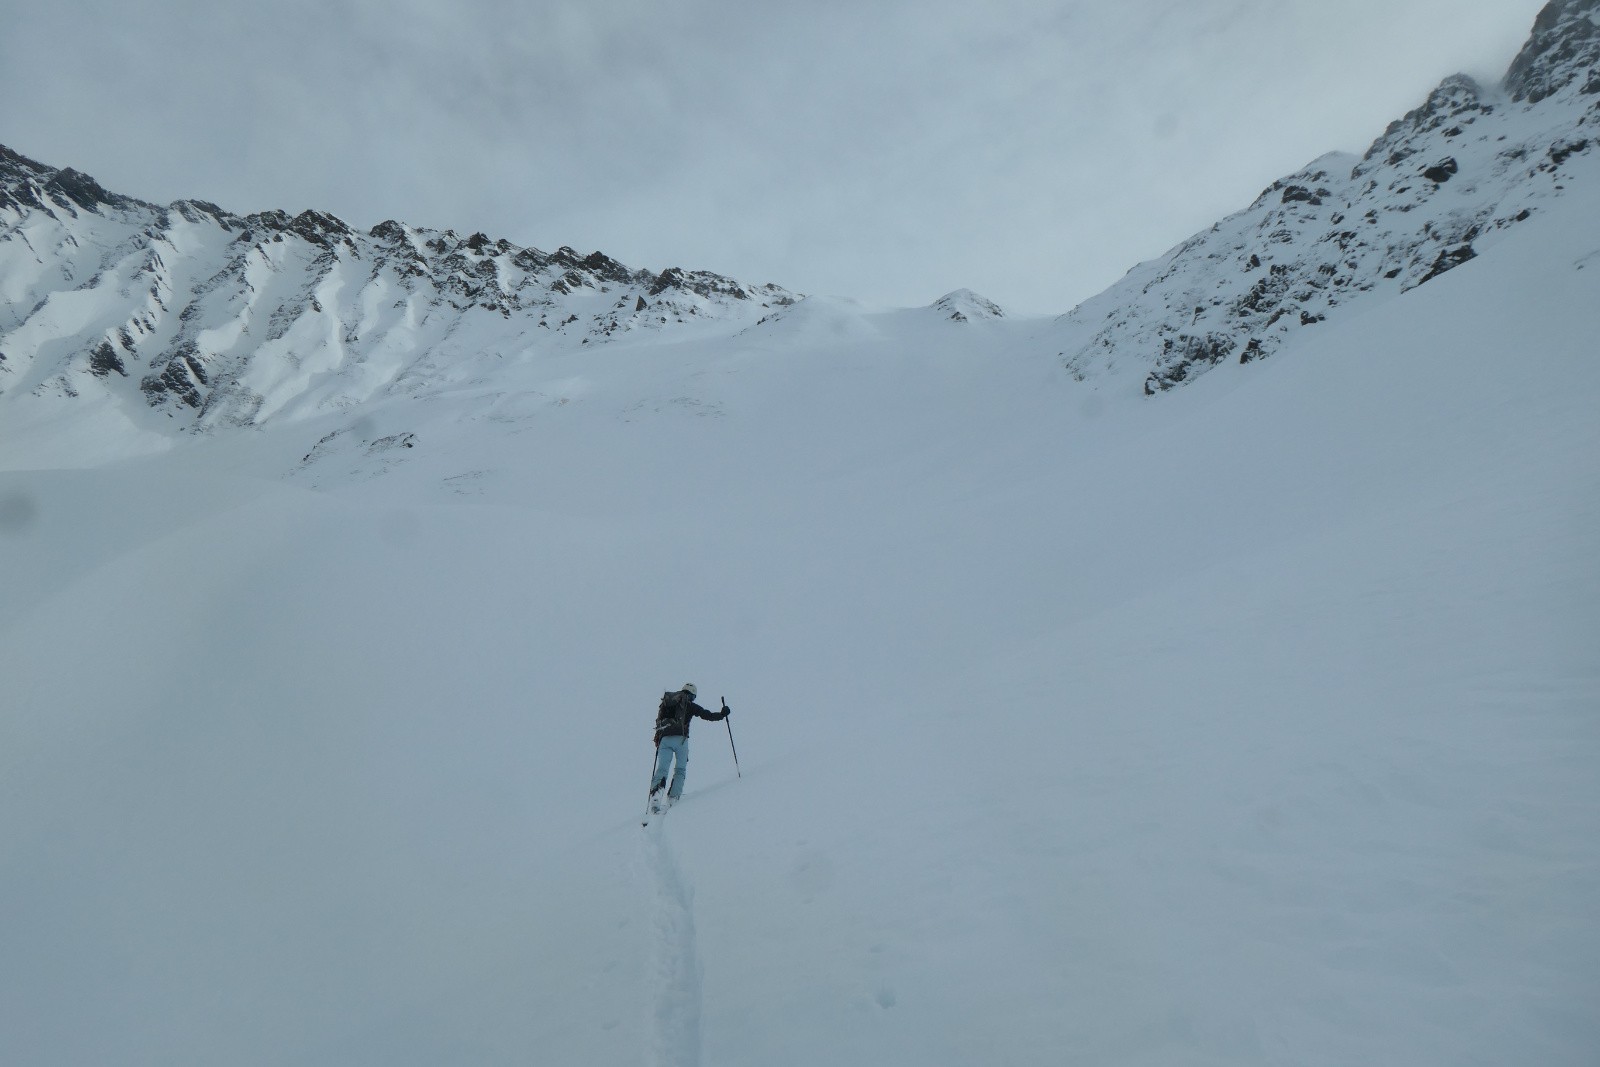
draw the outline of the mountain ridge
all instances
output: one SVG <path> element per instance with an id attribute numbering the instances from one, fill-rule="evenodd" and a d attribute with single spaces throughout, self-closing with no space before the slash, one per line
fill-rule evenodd
<path id="1" fill-rule="evenodd" d="M 384 395 L 425 395 L 473 371 L 467 366 L 637 337 L 691 336 L 698 329 L 745 331 L 773 328 L 802 294 L 675 266 L 656 273 L 564 246 L 551 254 L 479 232 L 464 236 L 386 219 L 363 233 L 324 211 L 233 213 L 204 200 L 184 199 L 163 207 L 108 191 L 83 172 L 46 166 L 0 145 L 0 390 L 54 403 L 96 392 L 133 422 L 200 430 L 355 408 Z M 1493 249 L 1501 234 L 1562 193 L 1600 131 L 1600 0 L 1551 0 L 1497 87 L 1454 74 L 1377 137 L 1361 156 L 1333 152 L 1269 184 L 1250 206 L 1220 220 L 1034 332 L 1058 365 L 1079 382 L 1131 375 L 1151 396 L 1226 363 L 1249 363 L 1280 351 L 1306 330 L 1357 307 L 1397 297 Z M 951 325 L 1004 317 L 996 304 L 959 289 L 930 306 Z"/>
<path id="2" fill-rule="evenodd" d="M 747 309 L 791 304 L 797 296 L 775 285 L 751 285 L 709 272 L 672 267 L 660 273 L 628 267 L 599 251 L 582 254 L 565 245 L 551 254 L 478 233 L 467 236 L 384 220 L 363 234 L 329 212 L 269 210 L 241 216 L 203 200 L 184 199 L 164 207 L 106 191 L 88 174 L 44 165 L 0 145 L 0 289 L 12 311 L 0 323 L 0 389 L 73 399 L 96 381 L 133 380 L 148 407 L 198 425 L 249 425 L 272 414 L 309 361 L 328 369 L 369 364 L 378 351 L 409 347 L 421 358 L 447 342 L 463 315 L 494 313 L 523 327 L 502 332 L 506 351 L 516 351 L 516 338 L 535 330 L 574 344 L 597 342 L 637 329 L 658 330 L 690 322 L 748 318 Z M 333 399 L 335 406 L 360 403 L 386 382 L 373 380 Z M 404 374 L 406 361 L 390 359 L 390 381 Z M 53 309 L 52 302 L 93 307 Z"/>
<path id="3" fill-rule="evenodd" d="M 1505 229 L 1527 219 L 1574 177 L 1572 159 L 1592 151 L 1600 125 L 1600 4 L 1593 0 L 1553 0 L 1539 15 L 1533 31 L 1498 86 L 1488 89 L 1463 73 L 1445 78 L 1419 106 L 1395 121 L 1358 157 L 1333 152 L 1270 184 L 1249 207 L 1226 217 L 1158 258 L 1136 266 L 1121 280 L 1058 319 L 1054 335 L 1061 364 L 1079 381 L 1103 376 L 1130 363 L 1148 368 L 1143 385 L 1147 396 L 1171 389 L 1225 362 L 1247 363 L 1274 354 L 1299 334 L 1356 304 L 1400 295 L 1486 252 Z"/>

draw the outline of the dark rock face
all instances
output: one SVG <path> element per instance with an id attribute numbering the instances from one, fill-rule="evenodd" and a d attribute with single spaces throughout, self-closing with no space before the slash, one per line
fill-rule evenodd
<path id="1" fill-rule="evenodd" d="M 1223 361 L 1236 349 L 1238 341 L 1228 334 L 1205 334 L 1197 336 L 1183 335 L 1165 340 L 1157 370 L 1149 374 L 1144 387 L 1145 394 L 1150 395 L 1170 389 L 1192 377 L 1198 368 L 1213 366 Z"/>
<path id="2" fill-rule="evenodd" d="M 1591 142 L 1586 137 L 1572 140 L 1562 141 L 1551 145 L 1548 152 L 1551 165 L 1558 167 L 1565 163 L 1571 156 L 1588 150 Z"/>
<path id="3" fill-rule="evenodd" d="M 329 250 L 339 243 L 347 241 L 353 233 L 346 224 L 331 214 L 307 209 L 281 228 L 310 243 Z"/>
<path id="4" fill-rule="evenodd" d="M 404 243 L 406 236 L 405 226 L 394 220 L 386 220 L 374 226 L 367 235 L 388 245 Z"/>
<path id="5" fill-rule="evenodd" d="M 140 382 L 140 388 L 154 406 L 170 396 L 185 407 L 200 409 L 204 402 L 203 388 L 209 384 L 209 378 L 197 347 L 189 341 L 172 354 L 161 370 L 146 377 Z"/>
<path id="6" fill-rule="evenodd" d="M 1441 250 L 1428 271 L 1416 284 L 1420 285 L 1474 258 L 1477 254 L 1469 242 L 1458 247 Z"/>
<path id="7" fill-rule="evenodd" d="M 102 378 L 114 372 L 124 377 L 128 376 L 125 366 L 110 342 L 106 341 L 101 343 L 90 355 L 89 366 L 90 373 Z"/>
<path id="8" fill-rule="evenodd" d="M 1581 76 L 1584 94 L 1600 91 L 1600 79 L 1596 78 L 1595 68 L 1600 61 L 1600 0 L 1551 0 L 1538 15 L 1529 39 L 1510 65 L 1503 86 L 1514 100 L 1536 103 L 1559 92 Z"/>
<path id="9" fill-rule="evenodd" d="M 102 205 L 134 205 L 140 203 L 129 198 L 112 196 L 88 175 L 70 168 L 62 170 L 48 167 L 0 145 L 0 208 L 10 207 L 20 209 L 41 207 L 50 199 L 58 200 L 68 210 L 81 209 L 91 211 Z"/>
<path id="10" fill-rule="evenodd" d="M 580 261 L 582 268 L 593 276 L 602 280 L 617 283 L 623 283 L 633 280 L 633 273 L 621 264 L 600 252 L 596 251 Z"/>
<path id="11" fill-rule="evenodd" d="M 1288 185 L 1283 188 L 1280 203 L 1287 204 L 1298 202 L 1303 202 L 1315 206 L 1322 205 L 1324 197 L 1330 195 L 1328 189 L 1318 189 L 1314 191 L 1302 185 Z"/>
<path id="12" fill-rule="evenodd" d="M 673 289 L 694 293 L 702 297 L 724 296 L 739 300 L 750 300 L 753 294 L 745 287 L 725 277 L 705 272 L 689 272 L 673 266 L 663 272 L 650 286 L 649 295 L 656 296 Z"/>
<path id="13" fill-rule="evenodd" d="M 1441 184 L 1447 181 L 1459 171 L 1459 167 L 1455 159 L 1448 157 L 1438 163 L 1423 170 L 1422 175 L 1436 184 Z"/>
<path id="14" fill-rule="evenodd" d="M 49 191 L 61 194 L 81 207 L 92 209 L 109 201 L 104 190 L 90 176 L 68 168 L 57 172 L 49 181 L 46 186 Z"/>

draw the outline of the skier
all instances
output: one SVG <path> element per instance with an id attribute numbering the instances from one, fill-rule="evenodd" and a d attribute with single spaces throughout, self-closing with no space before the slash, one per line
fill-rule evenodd
<path id="1" fill-rule="evenodd" d="M 657 757 L 649 795 L 651 813 L 659 813 L 680 797 L 683 791 L 688 753 L 688 736 L 690 723 L 695 716 L 711 721 L 719 721 L 727 718 L 732 712 L 724 702 L 719 712 L 708 711 L 694 702 L 698 690 L 693 683 L 687 683 L 678 691 L 665 693 L 661 700 L 654 733 Z M 671 771 L 671 783 L 668 789 L 668 772 Z"/>

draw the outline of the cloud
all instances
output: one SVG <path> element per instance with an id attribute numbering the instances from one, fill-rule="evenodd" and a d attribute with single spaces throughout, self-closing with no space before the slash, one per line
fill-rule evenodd
<path id="1" fill-rule="evenodd" d="M 110 188 L 159 201 L 197 195 L 236 210 L 323 208 L 362 226 L 388 218 L 507 237 L 521 244 L 599 248 L 637 267 L 695 266 L 811 291 L 842 292 L 890 303 L 925 303 L 960 285 L 1029 311 L 1060 311 L 1249 199 L 1269 181 L 1332 148 L 1359 150 L 1446 74 L 1464 66 L 1496 77 L 1528 31 L 1539 0 L 1460 5 L 1451 0 L 1352 0 L 1335 6 L 1244 0 L 953 3 L 948 1 L 755 5 L 714 0 L 587 2 L 289 0 L 269 5 L 95 2 L 12 6 L 0 50 L 0 90 L 15 102 L 0 139 L 46 162 L 88 170 Z"/>

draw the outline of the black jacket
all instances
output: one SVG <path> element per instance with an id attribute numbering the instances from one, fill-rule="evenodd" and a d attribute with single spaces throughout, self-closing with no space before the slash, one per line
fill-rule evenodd
<path id="1" fill-rule="evenodd" d="M 710 721 L 718 721 L 727 717 L 728 709 L 712 712 L 699 706 L 683 691 L 664 694 L 655 728 L 654 740 L 658 744 L 663 737 L 674 736 L 688 736 L 690 723 L 695 716 Z"/>

